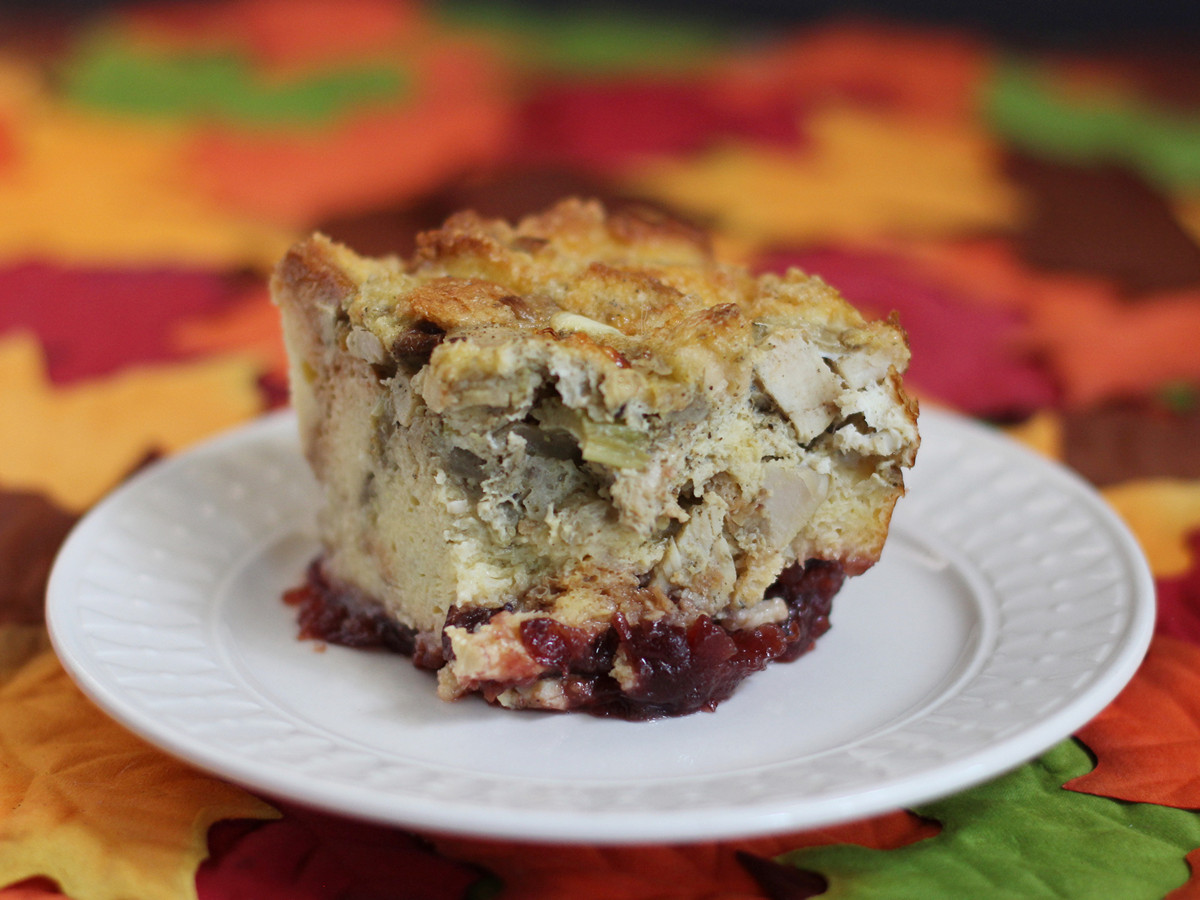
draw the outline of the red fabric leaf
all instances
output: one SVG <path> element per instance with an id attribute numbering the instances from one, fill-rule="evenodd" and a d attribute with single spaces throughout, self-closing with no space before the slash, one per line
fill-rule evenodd
<path id="1" fill-rule="evenodd" d="M 239 836 L 236 828 L 214 829 L 209 841 L 214 854 L 200 866 L 195 879 L 199 900 L 331 900 L 352 897 L 356 900 L 459 900 L 480 876 L 479 871 L 437 855 L 419 840 L 403 831 L 285 806 L 284 817 Z"/>
<path id="2" fill-rule="evenodd" d="M 1158 603 L 1157 633 L 1200 645 L 1200 530 L 1190 533 L 1187 537 L 1187 544 L 1191 554 L 1192 562 L 1190 569 L 1178 577 L 1157 579 Z"/>
<path id="3" fill-rule="evenodd" d="M 907 378 L 921 394 L 977 415 L 1022 415 L 1053 402 L 1055 392 L 1049 377 L 1023 347 L 1024 323 L 1018 311 L 984 305 L 943 287 L 894 257 L 835 249 L 773 254 L 762 262 L 762 268 L 776 270 L 792 266 L 823 277 L 855 305 L 881 316 L 896 310 L 912 346 L 912 360 Z"/>
<path id="4" fill-rule="evenodd" d="M 1045 361 L 1062 393 L 1063 404 L 1069 408 L 1086 407 L 1115 399 L 1157 394 L 1167 385 L 1196 383 L 1200 378 L 1200 358 L 1194 342 L 1180 337 L 1200 334 L 1200 288 L 1143 295 L 1135 304 L 1124 299 L 1114 284 L 1092 274 L 1045 274 L 1027 268 L 1008 244 L 998 241 L 977 241 L 922 248 L 921 253 L 945 284 L 952 282 L 964 296 L 1023 312 L 1027 318 L 1027 342 Z"/>
<path id="5" fill-rule="evenodd" d="M 801 142 L 799 102 L 785 96 L 728 95 L 715 92 L 713 86 L 695 80 L 640 80 L 586 81 L 542 87 L 522 108 L 514 158 L 525 164 L 573 165 L 596 169 L 611 169 L 648 157 L 696 152 L 719 138 L 738 136 L 792 147 Z"/>
<path id="6" fill-rule="evenodd" d="M 168 360 L 179 357 L 170 336 L 182 319 L 219 313 L 237 300 L 243 289 L 238 280 L 212 271 L 183 269 L 114 269 L 66 267 L 39 263 L 31 263 L 0 269 L 0 332 L 19 329 L 34 331 L 44 348 L 49 376 L 53 382 L 62 383 L 105 375 L 131 363 Z"/>
<path id="7" fill-rule="evenodd" d="M 27 879 L 7 887 L 0 888 L 0 900 L 69 900 L 57 888 L 54 882 L 47 878 L 37 877 L 35 878 Z"/>

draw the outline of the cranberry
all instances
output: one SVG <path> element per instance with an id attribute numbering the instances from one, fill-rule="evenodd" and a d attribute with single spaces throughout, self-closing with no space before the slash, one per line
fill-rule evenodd
<path id="1" fill-rule="evenodd" d="M 531 656 L 550 671 L 559 674 L 597 675 L 611 670 L 616 646 L 616 635 L 609 629 L 598 635 L 546 618 L 539 617 L 522 622 L 520 629 L 522 641 Z"/>

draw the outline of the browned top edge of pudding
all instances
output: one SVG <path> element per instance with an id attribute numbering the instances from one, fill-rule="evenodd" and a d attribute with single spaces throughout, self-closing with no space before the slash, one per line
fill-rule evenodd
<path id="1" fill-rule="evenodd" d="M 515 339 L 566 346 L 604 374 L 627 369 L 628 392 L 654 384 L 658 402 L 671 408 L 686 404 L 695 386 L 745 379 L 744 359 L 762 331 L 799 324 L 811 329 L 835 328 L 856 346 L 894 358 L 896 387 L 914 423 L 917 402 L 902 391 L 898 380 L 909 359 L 907 339 L 895 318 L 868 321 L 823 280 L 794 269 L 782 274 L 753 275 L 744 267 L 717 261 L 703 232 L 643 209 L 608 211 L 598 202 L 571 198 L 514 225 L 465 211 L 449 218 L 442 227 L 420 234 L 412 258 L 365 258 L 317 233 L 293 246 L 275 271 L 273 295 L 316 313 L 321 307 L 335 306 L 360 354 L 378 361 L 420 367 L 440 345 L 465 340 L 484 346 Z M 466 378 L 474 363 L 456 359 L 454 376 Z"/>

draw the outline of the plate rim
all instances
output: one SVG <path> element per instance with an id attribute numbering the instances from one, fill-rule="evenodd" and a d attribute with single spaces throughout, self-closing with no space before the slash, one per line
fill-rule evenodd
<path id="1" fill-rule="evenodd" d="M 1021 765 L 1071 734 L 1101 711 L 1136 673 L 1152 639 L 1156 607 L 1154 582 L 1147 561 L 1131 531 L 1089 483 L 1061 463 L 1039 455 L 982 423 L 941 409 L 922 409 L 922 424 L 954 430 L 1002 449 L 1056 483 L 1103 521 L 1133 576 L 1129 622 L 1107 668 L 1070 702 L 993 745 L 964 754 L 932 770 L 882 780 L 871 789 L 807 801 L 798 808 L 795 797 L 759 802 L 754 807 L 697 812 L 693 809 L 657 810 L 643 818 L 624 811 L 587 811 L 585 827 L 576 813 L 542 809 L 515 828 L 513 819 L 527 812 L 408 798 L 399 812 L 394 801 L 349 809 L 318 784 L 298 793 L 293 778 L 268 774 L 222 754 L 220 749 L 196 744 L 193 736 L 157 727 L 89 671 L 85 661 L 74 652 L 75 639 L 63 619 L 69 606 L 73 562 L 109 515 L 155 479 L 168 478 L 176 469 L 295 428 L 293 411 L 286 409 L 265 414 L 155 463 L 133 476 L 86 513 L 69 533 L 55 561 L 47 588 L 46 620 L 52 646 L 70 677 L 92 701 L 120 724 L 166 752 L 258 794 L 357 818 L 403 827 L 496 839 L 564 843 L 624 844 L 701 841 L 747 837 L 827 825 L 927 802 L 965 789 Z M 853 741 L 818 754 L 843 752 Z"/>

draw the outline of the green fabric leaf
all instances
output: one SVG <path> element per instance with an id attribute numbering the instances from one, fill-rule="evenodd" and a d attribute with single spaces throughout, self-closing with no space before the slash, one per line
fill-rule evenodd
<path id="1" fill-rule="evenodd" d="M 1148 804 L 1133 804 L 1061 789 L 1065 782 L 1090 770 L 1093 763 L 1084 749 L 1070 739 L 1028 764 L 989 783 L 913 810 L 917 815 L 938 820 L 944 826 L 938 836 L 886 852 L 845 844 L 786 853 L 780 860 L 824 875 L 830 883 L 824 898 L 874 898 L 928 900 L 971 897 L 978 900 L 1101 897 L 1111 900 L 1160 898 L 1189 879 L 1186 853 L 1200 845 L 1200 814 Z"/>
<path id="2" fill-rule="evenodd" d="M 618 72 L 630 69 L 675 69 L 703 62 L 728 39 L 726 34 L 702 23 L 607 7 L 596 10 L 571 7 L 564 13 L 536 10 L 525 4 L 455 0 L 438 5 L 436 12 L 443 21 L 456 28 L 476 29 L 490 36 L 503 35 L 510 50 L 515 48 L 525 62 L 555 69 L 589 72 Z"/>
<path id="3" fill-rule="evenodd" d="M 1086 103 L 1056 94 L 1051 81 L 1028 65 L 1012 62 L 998 66 L 990 81 L 983 85 L 983 100 L 989 124 L 1006 139 L 1032 153 L 1072 162 L 1125 164 L 1143 173 L 1148 179 L 1167 188 L 1182 189 L 1200 187 L 1200 118 L 1162 109 L 1124 97 Z"/>
<path id="4" fill-rule="evenodd" d="M 65 71 L 64 90 L 69 99 L 86 106 L 141 115 L 196 117 L 230 121 L 240 125 L 318 124 L 362 104 L 400 99 L 406 86 L 406 78 L 397 68 L 384 64 L 344 66 L 282 79 L 267 78 L 255 70 L 249 60 L 236 53 L 157 54 L 128 44 L 115 34 L 105 34 L 85 42 Z"/>

